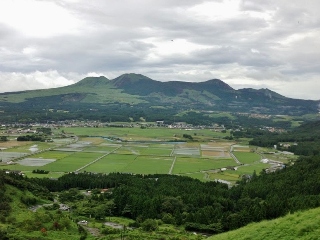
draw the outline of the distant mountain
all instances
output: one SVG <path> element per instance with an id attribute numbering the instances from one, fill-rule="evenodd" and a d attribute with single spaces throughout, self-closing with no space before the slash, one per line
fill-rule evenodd
<path id="1" fill-rule="evenodd" d="M 268 89 L 244 89 L 236 90 L 217 78 L 203 82 L 184 82 L 176 81 L 162 82 L 153 80 L 140 74 L 129 73 L 131 74 L 124 74 L 114 79 L 110 80 L 104 76 L 96 77 L 88 77 L 72 85 L 58 88 L 7 93 L 0 94 L 0 110 L 4 113 L 1 119 L 11 121 L 17 115 L 27 114 L 31 115 L 36 114 L 40 120 L 44 118 L 43 113 L 51 115 L 52 112 L 59 111 L 70 112 L 69 117 L 76 112 L 84 118 L 92 111 L 106 112 L 110 117 L 134 113 L 157 114 L 159 118 L 161 113 L 160 109 L 162 109 L 162 114 L 173 115 L 185 110 L 211 111 L 247 112 L 254 113 L 275 114 L 298 115 L 318 112 L 319 101 L 305 100 L 287 98 Z M 61 116 L 56 118 L 63 118 L 62 113 Z M 169 116 L 162 116 L 165 118 Z"/>

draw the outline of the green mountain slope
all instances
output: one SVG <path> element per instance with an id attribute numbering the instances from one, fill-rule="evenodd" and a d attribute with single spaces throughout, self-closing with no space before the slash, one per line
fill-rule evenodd
<path id="1" fill-rule="evenodd" d="M 319 239 L 320 233 L 319 224 L 320 226 L 320 208 L 310 210 L 287 215 L 284 217 L 269 221 L 263 221 L 259 223 L 253 223 L 239 229 L 221 234 L 210 237 L 208 240 L 228 240 L 232 239 L 243 240 L 270 240 L 281 239 L 292 240 L 297 239 L 302 240 Z"/>
<path id="2" fill-rule="evenodd" d="M 102 76 L 98 77 L 88 77 L 75 84 L 64 87 L 50 89 L 5 93 L 0 93 L 0 110 L 4 113 L 3 118 L 12 120 L 13 116 L 22 115 L 30 115 L 30 112 L 35 113 L 39 119 L 48 116 L 48 109 L 63 110 L 73 114 L 72 118 L 79 118 L 80 115 L 86 118 L 91 118 L 90 113 L 91 110 L 102 112 L 110 117 L 128 118 L 128 115 L 140 115 L 139 117 L 147 117 L 158 115 L 153 118 L 164 118 L 178 113 L 182 111 L 187 111 L 196 109 L 198 111 L 214 111 L 247 112 L 269 114 L 276 114 L 299 115 L 318 112 L 319 101 L 304 100 L 287 98 L 267 89 L 245 89 L 235 90 L 221 80 L 214 79 L 203 82 L 181 82 L 177 81 L 165 82 L 156 81 L 142 75 L 130 73 L 131 74 L 124 74 L 112 80 L 110 80 Z M 158 109 L 164 109 L 160 115 Z M 55 117 L 60 119 L 64 117 L 55 115 Z"/>

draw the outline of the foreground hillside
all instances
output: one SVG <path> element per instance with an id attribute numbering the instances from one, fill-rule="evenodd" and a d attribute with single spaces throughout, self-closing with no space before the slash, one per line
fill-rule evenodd
<path id="1" fill-rule="evenodd" d="M 319 224 L 320 226 L 320 208 L 316 208 L 311 210 L 300 212 L 293 214 L 289 214 L 284 217 L 269 221 L 265 221 L 258 223 L 253 223 L 246 226 L 237 230 L 232 231 L 214 236 L 207 239 L 209 240 L 228 240 L 232 239 L 243 240 L 265 240 L 284 239 L 288 240 L 295 239 L 303 240 L 312 239 L 319 239 L 320 233 Z"/>

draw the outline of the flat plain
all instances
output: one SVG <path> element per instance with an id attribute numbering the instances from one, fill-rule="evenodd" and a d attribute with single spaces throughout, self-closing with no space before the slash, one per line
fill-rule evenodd
<path id="1" fill-rule="evenodd" d="M 250 150 L 249 145 L 235 145 L 235 141 L 227 141 L 222 138 L 230 133 L 215 132 L 209 129 L 195 129 L 191 130 L 181 129 L 158 128 L 142 129 L 137 127 L 133 128 L 113 128 L 109 127 L 97 128 L 62 128 L 55 132 L 55 137 L 52 143 L 26 142 L 16 142 L 12 139 L 9 143 L 0 144 L 1 152 L 0 158 L 3 158 L 0 168 L 11 170 L 19 170 L 28 176 L 33 177 L 38 176 L 44 178 L 44 174 L 32 174 L 32 170 L 38 169 L 50 171 L 47 176 L 54 177 L 65 173 L 77 171 L 83 172 L 104 173 L 118 172 L 136 174 L 172 174 L 185 175 L 207 181 L 222 179 L 232 183 L 238 181 L 243 174 L 251 174 L 255 171 L 259 172 L 271 165 L 259 163 L 262 156 Z M 73 137 L 67 138 L 58 137 L 61 131 Z M 188 141 L 183 136 L 185 134 L 192 136 L 194 140 Z M 230 150 L 241 163 L 237 163 L 230 155 Z M 5 163 L 10 160 L 14 161 L 13 165 Z M 27 161 L 31 164 L 19 164 Z"/>

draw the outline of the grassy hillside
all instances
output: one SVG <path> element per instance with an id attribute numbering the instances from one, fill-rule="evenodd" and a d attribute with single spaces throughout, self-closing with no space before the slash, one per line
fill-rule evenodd
<path id="1" fill-rule="evenodd" d="M 262 221 L 264 222 L 250 224 L 245 227 L 232 231 L 214 236 L 207 239 L 209 240 L 228 240 L 232 239 L 243 240 L 268 240 L 281 239 L 290 240 L 297 239 L 302 240 L 319 239 L 320 233 L 319 224 L 320 226 L 320 208 L 316 208 L 308 211 L 298 212 L 294 214 L 290 214 L 284 217 L 279 218 L 271 221 Z"/>

